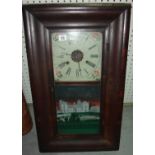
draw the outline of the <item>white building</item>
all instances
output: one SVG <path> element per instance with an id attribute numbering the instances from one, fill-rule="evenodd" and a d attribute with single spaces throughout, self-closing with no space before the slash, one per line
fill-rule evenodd
<path id="1" fill-rule="evenodd" d="M 99 112 L 99 107 L 95 106 L 96 107 L 91 107 L 91 110 L 90 107 L 89 103 L 90 102 L 86 101 L 77 100 L 77 103 L 73 103 L 71 106 L 68 102 L 61 100 L 59 101 L 60 111 L 58 112 L 65 113 L 82 112 L 88 112 L 90 111 L 95 112 Z"/>
<path id="2" fill-rule="evenodd" d="M 59 103 L 60 108 L 60 112 L 64 113 L 68 113 L 68 103 L 62 100 L 60 100 Z"/>

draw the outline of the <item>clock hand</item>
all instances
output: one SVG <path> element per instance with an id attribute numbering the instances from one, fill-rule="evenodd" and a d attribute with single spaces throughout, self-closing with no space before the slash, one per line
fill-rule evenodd
<path id="1" fill-rule="evenodd" d="M 80 71 L 81 71 L 80 62 L 78 62 L 78 66 Z"/>
<path id="2" fill-rule="evenodd" d="M 80 75 L 81 75 L 81 69 L 80 62 L 78 62 L 78 66 Z"/>

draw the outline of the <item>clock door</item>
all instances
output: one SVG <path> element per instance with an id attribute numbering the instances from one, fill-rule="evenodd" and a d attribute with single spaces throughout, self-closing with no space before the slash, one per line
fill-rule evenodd
<path id="1" fill-rule="evenodd" d="M 103 39 L 102 32 L 90 31 L 87 30 L 83 31 L 77 31 L 71 30 L 67 32 L 61 31 L 63 32 L 59 32 L 51 33 L 52 43 L 53 62 L 54 72 L 54 78 L 55 82 L 85 82 L 92 81 L 92 82 L 101 80 L 101 70 L 102 51 Z"/>
<path id="2" fill-rule="evenodd" d="M 58 134 L 100 134 L 100 112 L 101 78 L 102 54 L 103 36 L 102 32 L 92 31 L 86 29 L 85 31 L 79 30 L 75 30 L 55 32 L 51 33 L 53 62 L 53 66 L 55 87 L 55 97 L 57 116 L 57 130 Z"/>

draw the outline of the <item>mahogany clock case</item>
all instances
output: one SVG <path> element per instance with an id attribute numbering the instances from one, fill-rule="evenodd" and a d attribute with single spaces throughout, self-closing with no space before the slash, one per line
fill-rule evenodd
<path id="1" fill-rule="evenodd" d="M 130 11 L 131 7 L 130 4 L 75 4 L 69 4 L 65 5 L 59 4 L 52 4 L 48 5 L 23 5 L 23 15 L 25 32 L 27 53 L 28 59 L 31 86 L 37 133 L 40 152 L 51 152 L 74 151 L 86 151 L 109 150 L 118 150 L 120 142 L 121 124 L 122 117 L 123 101 L 125 81 L 125 74 L 127 55 L 130 19 Z M 100 132 L 97 134 L 59 134 L 57 130 L 56 110 L 55 93 L 55 86 L 56 84 L 54 80 L 52 56 L 51 32 L 58 31 L 63 31 L 71 30 L 86 31 L 101 31 L 103 36 L 102 55 L 102 67 L 101 65 L 102 72 L 100 84 L 101 88 L 100 99 Z M 62 84 L 62 85 L 69 86 L 75 85 L 80 87 L 84 85 L 89 86 L 93 84 L 93 82 L 85 82 L 81 84 L 80 82 L 74 82 L 70 83 L 66 82 Z"/>

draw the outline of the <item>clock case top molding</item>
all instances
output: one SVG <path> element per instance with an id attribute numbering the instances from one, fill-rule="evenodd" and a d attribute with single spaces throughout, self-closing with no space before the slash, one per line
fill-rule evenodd
<path id="1" fill-rule="evenodd" d="M 53 151 L 51 152 L 64 151 L 82 151 L 105 150 L 118 150 L 119 148 L 123 102 L 125 79 L 125 74 L 128 43 L 130 19 L 130 4 L 88 4 L 76 5 L 68 4 L 66 5 L 56 4 L 50 5 L 23 5 L 23 15 L 25 32 L 27 53 L 28 59 L 30 78 L 33 101 L 36 125 L 40 151 L 44 152 Z M 102 132 L 98 135 L 58 135 L 56 129 L 56 106 L 54 100 L 54 80 L 52 59 L 51 36 L 51 31 L 62 30 L 66 29 L 83 30 L 93 29 L 94 30 L 102 30 L 104 41 L 103 40 L 102 73 L 102 79 L 101 81 L 102 89 L 101 118 L 100 126 Z"/>

